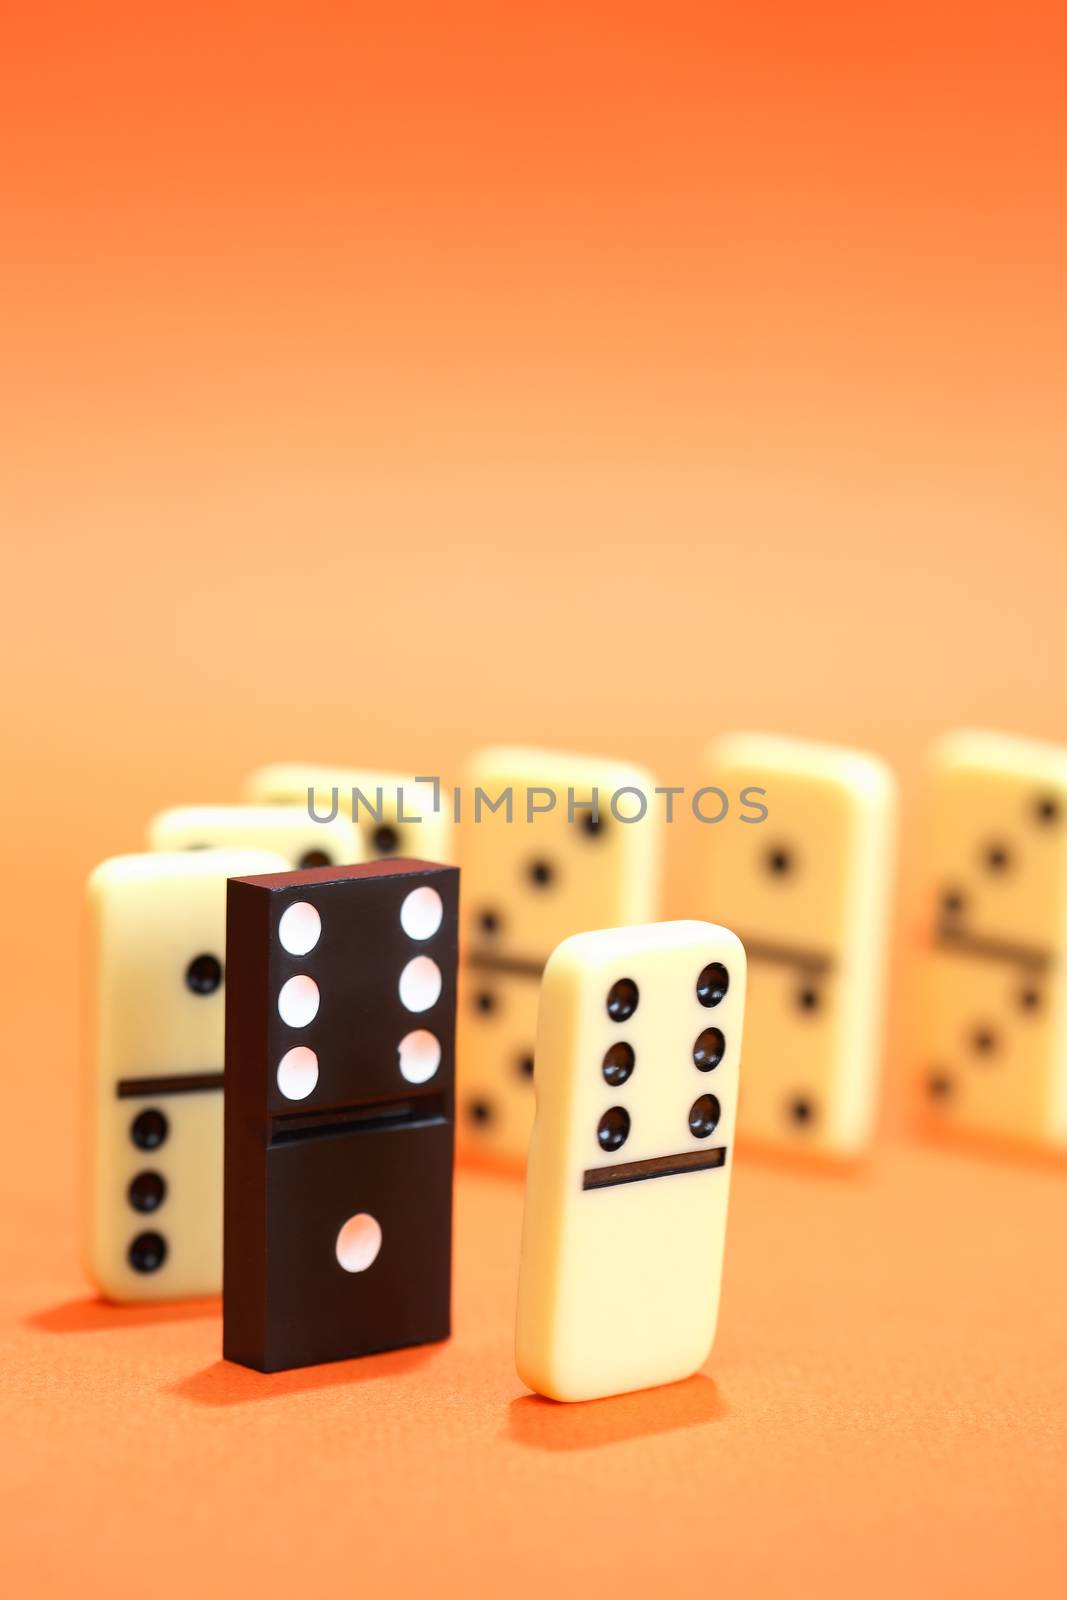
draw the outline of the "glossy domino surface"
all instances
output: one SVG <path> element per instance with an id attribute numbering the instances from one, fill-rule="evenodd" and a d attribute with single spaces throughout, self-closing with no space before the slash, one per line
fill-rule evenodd
<path id="1" fill-rule="evenodd" d="M 730 930 L 688 920 L 582 934 L 562 942 L 546 966 L 541 996 L 536 1065 L 537 1112 L 529 1154 L 517 1318 L 516 1356 L 519 1375 L 532 1389 L 557 1400 L 584 1400 L 672 1381 L 696 1372 L 710 1353 L 716 1327 L 734 1138 L 745 1003 L 746 962 L 742 944 Z"/>
<path id="2" fill-rule="evenodd" d="M 174 854 L 150 853 L 113 858 L 96 867 L 88 883 L 86 1103 L 86 1191 L 82 1249 L 87 1269 L 100 1294 L 117 1301 L 151 1301 L 219 1293 L 222 1273 L 222 1167 L 226 877 L 284 867 L 284 858 L 261 851 L 232 849 Z"/>
<path id="3" fill-rule="evenodd" d="M 230 1359 L 267 1372 L 446 1338 L 450 1329 L 454 1036 L 459 872 L 430 863 L 400 860 L 242 879 L 230 883 L 227 932 L 230 974 L 226 1019 L 226 1062 L 224 1354 Z"/>

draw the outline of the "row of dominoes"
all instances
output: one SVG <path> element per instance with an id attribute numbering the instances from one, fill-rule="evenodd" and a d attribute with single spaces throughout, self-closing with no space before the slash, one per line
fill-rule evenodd
<path id="1" fill-rule="evenodd" d="M 403 860 L 230 876 L 226 887 L 225 1128 L 223 1352 L 227 1358 L 267 1373 L 448 1338 L 451 1322 L 454 1041 L 457 984 L 459 873 L 455 867 Z M 532 1387 L 560 1399 L 590 1398 L 686 1376 L 706 1359 L 714 1335 L 724 1241 L 745 994 L 745 951 L 734 934 L 703 922 L 677 922 L 580 934 L 561 942 L 546 965 L 536 1051 L 540 1109 L 532 1140 L 517 1320 L 517 1370 Z M 157 1163 L 167 1138 L 166 1112 L 159 1104 L 138 1108 L 132 1127 L 154 1120 L 155 1138 L 138 1146 L 147 1166 L 131 1180 L 129 1193 L 162 1205 L 176 1176 L 205 1202 L 204 1172 Z M 135 1274 L 151 1274 L 167 1259 L 162 1234 L 131 1244 L 128 1265 Z M 218 1085 L 201 1073 L 199 1083 L 138 1079 L 136 1093 L 154 1088 L 204 1100 Z M 197 883 L 214 882 L 206 851 L 197 861 Z M 278 866 L 270 856 L 245 855 L 243 867 Z M 178 1271 L 190 1262 L 188 1238 L 176 1245 Z M 190 963 L 206 981 L 209 956 Z"/>
<path id="2" fill-rule="evenodd" d="M 154 853 L 108 861 L 93 875 L 92 1192 L 87 1214 L 89 1270 L 102 1291 L 117 1299 L 157 1298 L 217 1290 L 221 1257 L 223 969 L 234 970 L 223 928 L 224 879 L 297 867 L 310 872 L 427 843 L 438 860 L 453 854 L 442 816 L 411 825 L 388 806 L 400 780 L 373 774 L 275 767 L 249 780 L 249 805 L 168 812 L 150 830 Z M 829 1153 L 855 1154 L 867 1141 L 874 1104 L 893 826 L 893 784 L 881 762 L 854 752 L 748 736 L 719 742 L 708 755 L 709 773 L 726 789 L 755 784 L 767 790 L 767 822 L 707 829 L 690 908 L 737 928 L 749 952 L 750 1000 L 741 1134 Z M 931 1107 L 945 1122 L 1055 1146 L 1067 1136 L 1067 1073 L 1060 952 L 1067 909 L 1067 751 L 988 735 L 959 735 L 941 744 L 934 766 L 922 1075 Z M 628 825 L 559 807 L 526 826 L 491 812 L 462 832 L 465 922 L 459 1010 L 460 1125 L 467 1142 L 512 1158 L 525 1154 L 533 1115 L 533 1041 L 542 968 L 555 944 L 577 930 L 647 922 L 656 912 L 659 831 L 652 822 Z M 652 779 L 636 768 L 527 751 L 496 750 L 475 758 L 466 775 L 471 786 L 651 790 Z M 367 794 L 382 788 L 385 810 L 361 831 L 344 815 L 322 824 L 308 818 L 308 792 L 355 785 Z M 405 1031 L 402 1101 L 417 1099 L 419 1080 L 441 1084 L 431 1027 Z M 329 1079 L 313 1045 L 301 1040 L 288 1054 L 289 1110 Z M 704 1058 L 720 1049 L 710 1028 Z"/>
<path id="3" fill-rule="evenodd" d="M 702 828 L 692 854 L 688 910 L 738 929 L 750 963 L 750 1000 L 741 1135 L 764 1146 L 837 1158 L 859 1157 L 869 1146 L 877 1107 L 896 828 L 896 785 L 885 763 L 865 752 L 773 736 L 735 735 L 715 739 L 702 758 L 703 780 L 734 796 L 749 787 L 765 791 L 766 818 L 755 824 L 732 820 Z M 1067 748 L 996 734 L 968 732 L 944 737 L 932 753 L 924 842 L 921 986 L 904 1010 L 922 1103 L 938 1126 L 1057 1149 L 1067 1143 L 1067 1021 L 1060 955 L 1067 938 Z M 464 898 L 459 1024 L 459 1128 L 462 1143 L 518 1165 L 525 1157 L 533 1115 L 532 1062 L 540 974 L 555 943 L 577 930 L 647 922 L 658 914 L 663 813 L 623 824 L 602 806 L 596 821 L 580 801 L 628 789 L 650 797 L 656 780 L 632 764 L 499 747 L 472 756 L 463 771 L 463 793 L 513 791 L 515 817 L 525 817 L 527 794 L 551 792 L 559 803 L 527 824 L 490 811 L 459 829 Z M 307 802 L 308 790 L 373 793 L 381 777 L 344 771 L 275 767 L 254 776 L 248 791 L 254 798 Z M 400 829 L 393 814 L 385 818 L 384 843 L 418 849 L 419 828 Z M 435 815 L 426 854 L 451 860 L 445 818 Z M 573 812 L 562 799 L 568 790 L 580 798 Z"/>

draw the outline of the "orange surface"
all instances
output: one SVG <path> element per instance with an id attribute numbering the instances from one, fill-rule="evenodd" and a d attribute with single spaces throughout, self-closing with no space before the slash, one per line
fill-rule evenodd
<path id="1" fill-rule="evenodd" d="M 0 436 L 4 441 L 3 739 L 5 1152 L 0 1172 L 2 1570 L 13 1566 L 17 1593 L 222 1591 L 299 1576 L 356 1589 L 365 1573 L 430 1594 L 485 1578 L 625 1593 L 682 1568 L 702 1594 L 742 1577 L 772 1593 L 1062 1591 L 1065 1175 L 909 1147 L 904 1122 L 918 761 L 930 736 L 957 721 L 1067 739 L 1067 491 L 1062 470 L 1067 344 L 1063 6 L 1026 0 L 638 4 L 94 3 L 9 7 L 0 57 Z M 75 1256 L 78 936 L 82 881 L 97 859 L 138 845 L 146 819 L 167 803 L 227 799 L 256 763 L 291 756 L 454 774 L 465 750 L 502 737 L 642 759 L 667 783 L 693 783 L 700 747 L 717 730 L 744 725 L 871 745 L 894 762 L 905 792 L 885 1148 L 865 1183 L 741 1171 L 714 1381 L 570 1415 L 519 1400 L 506 1338 L 517 1194 L 482 1177 L 461 1189 L 457 1341 L 445 1351 L 255 1384 L 220 1373 L 213 1317 L 142 1321 L 86 1307 Z M 669 911 L 685 915 L 691 827 L 669 839 Z"/>
<path id="2" fill-rule="evenodd" d="M 268 1377 L 223 1364 L 217 1306 L 150 1312 L 104 1308 L 86 1298 L 75 1277 L 45 1261 L 30 1227 L 9 1254 L 1 1304 L 13 1325 L 0 1404 L 7 1514 L 2 1565 L 14 1567 L 14 1594 L 417 1594 L 671 1593 L 1062 1596 L 1067 1576 L 1063 1531 L 1067 1310 L 1062 1286 L 1065 1176 L 917 1148 L 888 1152 L 865 1177 L 800 1176 L 742 1161 L 738 1168 L 719 1339 L 706 1373 L 665 1389 L 567 1408 L 530 1396 L 515 1377 L 511 1350 L 520 1186 L 466 1171 L 458 1188 L 456 1334 L 447 1345 Z"/>

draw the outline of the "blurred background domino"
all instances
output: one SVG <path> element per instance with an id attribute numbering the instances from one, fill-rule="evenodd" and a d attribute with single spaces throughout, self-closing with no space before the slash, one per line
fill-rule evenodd
<path id="1" fill-rule="evenodd" d="M 249 775 L 242 786 L 245 799 L 259 803 L 297 804 L 307 812 L 309 791 L 313 793 L 316 816 L 330 816 L 336 801 L 339 816 L 353 820 L 363 840 L 363 858 L 368 860 L 407 857 L 444 862 L 453 861 L 453 832 L 447 797 L 436 790 L 432 783 L 418 783 L 413 775 L 299 763 L 279 763 L 261 767 Z"/>
<path id="2" fill-rule="evenodd" d="M 353 864 L 365 858 L 361 834 L 343 814 L 323 823 L 312 819 L 305 804 L 200 805 L 173 807 L 158 814 L 148 826 L 148 848 L 172 851 L 227 847 L 266 849 L 282 855 L 292 867 L 300 869 L 337 864 Z"/>
<path id="3" fill-rule="evenodd" d="M 921 995 L 919 999 L 921 1078 L 928 1112 L 938 1126 L 1000 1142 L 1015 1142 L 1058 1150 L 1067 1147 L 1067 984 L 1063 965 L 1067 938 L 1067 748 L 996 733 L 961 731 L 944 736 L 933 749 L 929 768 Z"/>
<path id="4" fill-rule="evenodd" d="M 771 735 L 739 733 L 713 740 L 704 753 L 704 781 L 732 794 L 738 789 L 767 810 L 762 820 L 745 821 L 751 810 L 702 828 L 695 868 L 700 912 L 735 928 L 744 943 L 750 969 L 744 1085 L 739 1110 L 739 1135 L 769 1148 L 840 1158 L 861 1157 L 871 1143 L 878 1100 L 896 826 L 896 782 L 885 762 L 867 752 Z"/>
<path id="5" fill-rule="evenodd" d="M 472 754 L 463 770 L 464 819 L 459 831 L 464 890 L 459 1036 L 460 1134 L 464 1146 L 518 1166 L 525 1160 L 533 1114 L 534 1045 L 541 974 L 548 956 L 561 939 L 583 930 L 649 921 L 658 910 L 663 824 L 653 792 L 654 778 L 640 766 L 607 759 L 515 747 L 494 747 Z M 643 796 L 648 812 L 639 820 L 619 820 L 638 814 Z M 511 804 L 489 807 L 507 794 Z M 489 798 L 479 807 L 478 791 Z"/>
<path id="6" fill-rule="evenodd" d="M 88 882 L 88 1020 L 86 1062 L 86 1143 L 87 1193 L 83 1216 L 83 1255 L 88 1274 L 102 1295 L 116 1301 L 147 1301 L 216 1294 L 221 1290 L 223 1081 L 226 877 L 285 867 L 284 857 L 263 851 L 228 849 L 182 853 L 148 853 L 111 858 L 96 867 Z"/>

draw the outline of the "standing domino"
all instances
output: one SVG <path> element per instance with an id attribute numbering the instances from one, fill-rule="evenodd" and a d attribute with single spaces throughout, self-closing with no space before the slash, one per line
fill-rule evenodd
<path id="1" fill-rule="evenodd" d="M 283 762 L 253 771 L 242 786 L 247 799 L 255 803 L 298 804 L 307 815 L 309 790 L 313 795 L 316 816 L 330 817 L 336 796 L 337 816 L 354 822 L 363 840 L 363 858 L 370 860 L 412 856 L 431 861 L 448 862 L 452 860 L 452 823 L 432 782 L 420 783 L 411 775 Z"/>
<path id="2" fill-rule="evenodd" d="M 1067 1140 L 1067 748 L 984 732 L 957 732 L 935 746 L 931 767 L 926 901 L 928 934 L 921 1013 L 923 1081 L 930 1112 L 944 1126 L 974 1134 L 1062 1151 Z"/>
<path id="3" fill-rule="evenodd" d="M 88 880 L 90 1013 L 87 1050 L 88 1180 L 83 1249 L 88 1274 L 102 1295 L 117 1301 L 151 1301 L 219 1293 L 222 1274 L 222 1176 L 225 904 L 227 876 L 285 867 L 284 858 L 260 850 L 131 855 L 106 860 Z"/>
<path id="4" fill-rule="evenodd" d="M 340 815 L 328 822 L 317 822 L 309 816 L 306 805 L 249 805 L 176 806 L 157 815 L 148 826 L 148 848 L 171 851 L 229 847 L 265 849 L 282 855 L 295 868 L 355 863 L 363 859 L 362 839 L 352 823 Z"/>
<path id="5" fill-rule="evenodd" d="M 641 768 L 596 758 L 506 747 L 485 750 L 471 757 L 464 772 L 461 847 L 464 877 L 464 932 L 459 1023 L 459 1070 L 462 1134 L 468 1146 L 516 1164 L 524 1161 L 534 1114 L 532 1079 L 540 977 L 549 954 L 564 937 L 590 928 L 640 923 L 656 915 L 662 828 L 654 809 L 653 778 Z M 640 812 L 643 798 L 648 812 L 639 820 L 621 820 Z"/>
<path id="6" fill-rule="evenodd" d="M 729 930 L 696 920 L 582 934 L 565 940 L 545 968 L 537 1037 L 537 1112 L 529 1154 L 518 1304 L 516 1353 L 519 1376 L 533 1389 L 556 1400 L 585 1400 L 682 1379 L 699 1369 L 711 1350 L 717 1320 L 740 1060 L 746 967 L 743 946 Z"/>
<path id="7" fill-rule="evenodd" d="M 453 1083 L 458 870 L 423 862 L 402 860 L 238 879 L 229 885 L 227 927 L 224 1356 L 268 1372 L 444 1339 L 450 1328 Z"/>
<path id="8" fill-rule="evenodd" d="M 700 909 L 737 929 L 749 960 L 749 998 L 744 1091 L 739 1111 L 739 1135 L 764 1145 L 846 1159 L 860 1156 L 869 1144 L 877 1104 L 896 804 L 894 779 L 882 760 L 862 752 L 773 736 L 738 734 L 714 741 L 705 754 L 705 781 L 746 800 L 742 814 L 705 827 L 697 883 Z M 767 809 L 762 820 L 745 820 L 761 806 Z"/>

